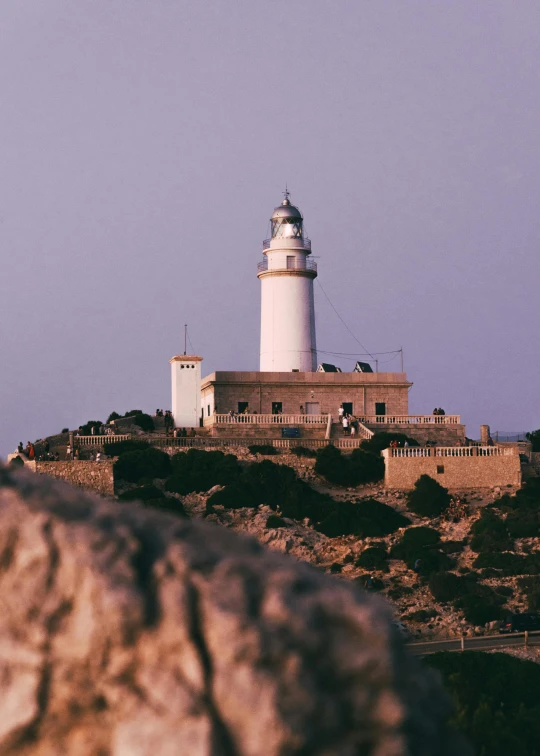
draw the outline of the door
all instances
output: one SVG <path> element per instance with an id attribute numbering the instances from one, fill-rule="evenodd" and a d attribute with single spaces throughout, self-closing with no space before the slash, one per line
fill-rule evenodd
<path id="1" fill-rule="evenodd" d="M 351 402 L 343 402 L 342 405 L 344 412 L 344 414 L 352 415 L 353 413 L 353 403 Z"/>
<path id="2" fill-rule="evenodd" d="M 275 415 L 280 415 L 282 412 L 282 402 L 272 402 L 272 414 Z"/>
<path id="3" fill-rule="evenodd" d="M 320 403 L 318 402 L 306 402 L 306 414 L 309 415 L 319 415 L 320 413 Z"/>
<path id="4" fill-rule="evenodd" d="M 375 414 L 378 416 L 385 416 L 386 414 L 386 403 L 382 402 L 379 402 L 375 403 Z"/>

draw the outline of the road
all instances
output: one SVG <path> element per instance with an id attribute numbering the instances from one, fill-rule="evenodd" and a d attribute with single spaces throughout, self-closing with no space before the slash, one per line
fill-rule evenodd
<path id="1" fill-rule="evenodd" d="M 407 647 L 415 655 L 423 656 L 434 653 L 444 651 L 453 651 L 472 650 L 483 651 L 509 647 L 540 646 L 540 631 L 525 633 L 517 633 L 505 635 L 499 635 L 468 637 L 440 641 L 418 642 L 407 643 Z"/>

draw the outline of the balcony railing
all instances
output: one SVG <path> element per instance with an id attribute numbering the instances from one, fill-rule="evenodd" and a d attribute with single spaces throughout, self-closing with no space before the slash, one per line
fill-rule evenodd
<path id="1" fill-rule="evenodd" d="M 315 261 L 308 259 L 293 259 L 287 261 L 286 265 L 281 265 L 273 266 L 269 269 L 272 271 L 297 270 L 304 270 L 317 272 L 317 265 Z M 269 270 L 268 259 L 265 257 L 257 266 L 258 273 L 264 272 Z"/>
<path id="2" fill-rule="evenodd" d="M 302 242 L 303 248 L 307 250 L 307 249 L 311 250 L 311 239 L 305 237 L 301 239 L 296 238 L 296 240 Z M 272 239 L 267 239 L 263 241 L 263 249 L 269 249 L 272 241 Z M 286 240 L 291 239 L 295 239 L 295 237 L 282 237 Z"/>
<path id="3" fill-rule="evenodd" d="M 381 424 L 385 424 L 390 425 L 394 424 L 399 425 L 423 425 L 427 424 L 440 425 L 460 425 L 460 415 L 420 415 L 408 416 L 386 415 L 375 415 L 373 416 L 357 416 L 357 419 L 368 425 Z"/>
<path id="4" fill-rule="evenodd" d="M 328 415 L 304 414 L 295 415 L 283 414 L 257 414 L 215 414 L 210 417 L 204 418 L 204 425 L 264 425 L 319 425 L 323 426 L 327 423 Z"/>
<path id="5" fill-rule="evenodd" d="M 128 440 L 131 438 L 131 434 L 111 434 L 107 435 L 75 436 L 74 441 L 75 446 L 101 446 L 105 444 Z"/>
<path id="6" fill-rule="evenodd" d="M 517 452 L 516 448 L 511 448 L 479 446 L 470 446 L 466 447 L 407 447 L 389 448 L 383 451 L 383 455 L 388 457 L 399 458 L 438 457 L 472 457 L 515 456 Z"/>

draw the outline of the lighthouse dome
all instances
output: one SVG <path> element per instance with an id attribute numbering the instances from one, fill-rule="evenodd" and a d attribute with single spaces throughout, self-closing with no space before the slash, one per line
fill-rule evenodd
<path id="1" fill-rule="evenodd" d="M 271 219 L 274 220 L 282 219 L 298 220 L 302 220 L 302 214 L 296 206 L 292 205 L 289 199 L 285 198 L 281 204 L 277 207 L 275 209 Z"/>

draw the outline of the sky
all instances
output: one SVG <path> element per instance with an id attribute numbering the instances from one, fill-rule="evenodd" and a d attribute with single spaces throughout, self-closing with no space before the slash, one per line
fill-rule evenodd
<path id="1" fill-rule="evenodd" d="M 478 439 L 480 423 L 505 432 L 540 428 L 538 320 L 540 197 L 540 3 L 536 0 L 229 0 L 3 0 L 0 13 L 0 454 L 5 457 L 16 445 L 119 412 L 170 407 L 170 356 L 183 351 L 183 326 L 188 323 L 191 350 L 204 357 L 203 370 L 258 370 L 260 286 L 256 273 L 270 216 L 286 185 L 304 217 L 320 273 L 315 288 L 318 357 L 350 370 L 362 352 L 383 353 L 403 347 L 405 369 L 411 381 L 410 413 L 430 413 L 435 406 L 461 415 L 469 436 Z M 399 357 L 380 354 L 379 370 L 400 370 Z"/>

